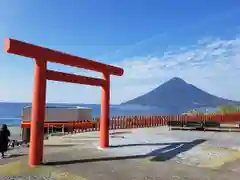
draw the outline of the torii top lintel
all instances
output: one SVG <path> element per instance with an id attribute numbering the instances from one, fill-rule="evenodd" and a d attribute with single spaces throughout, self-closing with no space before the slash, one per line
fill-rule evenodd
<path id="1" fill-rule="evenodd" d="M 4 50 L 9 53 L 27 57 L 40 60 L 46 60 L 52 62 L 70 66 L 82 68 L 99 72 L 108 73 L 114 75 L 120 76 L 123 75 L 124 70 L 122 68 L 98 62 L 84 58 L 57 51 L 47 48 L 35 45 L 17 40 L 8 38 L 7 37 L 4 41 Z"/>

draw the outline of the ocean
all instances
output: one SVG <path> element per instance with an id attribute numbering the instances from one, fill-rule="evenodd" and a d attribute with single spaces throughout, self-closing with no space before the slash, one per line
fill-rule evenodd
<path id="1" fill-rule="evenodd" d="M 21 121 L 21 117 L 23 108 L 27 106 L 31 106 L 31 103 L 18 103 L 0 102 L 0 124 L 6 124 L 9 126 L 19 126 Z M 110 116 L 129 116 L 134 115 L 132 116 L 143 115 L 161 115 L 166 114 L 166 111 L 162 109 L 156 107 L 152 107 L 135 105 L 111 105 L 110 108 Z M 61 104 L 51 103 L 47 105 L 54 106 L 65 106 L 63 107 L 79 106 L 92 108 L 92 113 L 93 117 L 99 117 L 100 115 L 100 105 L 98 104 Z"/>

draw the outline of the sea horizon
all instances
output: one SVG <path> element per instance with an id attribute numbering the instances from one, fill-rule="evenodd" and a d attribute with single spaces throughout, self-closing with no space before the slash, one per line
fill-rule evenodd
<path id="1" fill-rule="evenodd" d="M 0 105 L 0 124 L 6 124 L 10 126 L 19 126 L 21 122 L 22 112 L 23 108 L 29 106 L 31 106 L 32 102 L 2 102 L 1 100 Z M 147 115 L 164 115 L 166 114 L 166 110 L 160 108 L 154 107 L 145 106 L 137 105 L 121 105 L 111 104 L 110 107 L 110 117 L 115 116 L 126 116 Z M 100 110 L 101 106 L 100 104 L 96 104 L 66 103 L 46 103 L 46 105 L 52 105 L 58 107 L 67 107 L 78 106 L 87 107 L 92 109 L 92 118 L 96 118 L 100 116 Z"/>

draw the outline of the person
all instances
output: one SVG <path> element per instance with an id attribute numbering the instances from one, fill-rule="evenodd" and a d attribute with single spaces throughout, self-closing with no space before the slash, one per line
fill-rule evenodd
<path id="1" fill-rule="evenodd" d="M 9 140 L 10 132 L 6 124 L 3 124 L 1 129 L 0 132 L 0 150 L 2 157 L 3 159 L 4 157 L 4 153 L 8 150 L 8 146 Z"/>

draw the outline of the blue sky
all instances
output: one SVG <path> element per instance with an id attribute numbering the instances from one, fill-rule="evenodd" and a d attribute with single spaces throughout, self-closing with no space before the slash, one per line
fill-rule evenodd
<path id="1" fill-rule="evenodd" d="M 240 100 L 240 86 L 238 82 L 240 75 L 240 18 L 239 0 L 219 1 L 195 0 L 184 0 L 180 1 L 172 0 L 79 0 L 66 1 L 62 0 L 40 1 L 22 0 L 0 0 L 0 41 L 2 47 L 4 37 L 10 37 L 55 49 L 95 60 L 124 67 L 125 73 L 123 77 L 112 77 L 111 88 L 111 103 L 118 103 L 146 93 L 172 77 L 177 76 L 213 94 L 230 99 Z M 33 60 L 8 54 L 1 51 L 0 56 L 1 78 L 0 101 L 31 101 L 33 80 Z M 52 82 L 48 82 L 47 102 L 100 103 L 101 88 L 80 85 Z M 98 73 L 91 72 L 55 64 L 48 64 L 50 69 L 95 77 L 99 77 Z"/>

